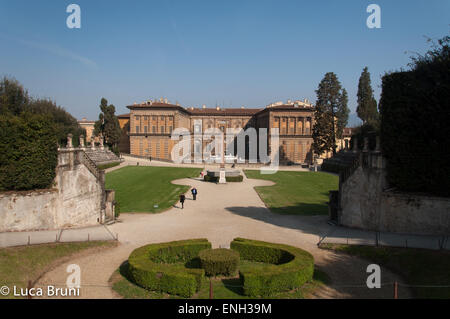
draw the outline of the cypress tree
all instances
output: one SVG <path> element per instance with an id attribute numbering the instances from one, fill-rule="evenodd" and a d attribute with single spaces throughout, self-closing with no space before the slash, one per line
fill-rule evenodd
<path id="1" fill-rule="evenodd" d="M 362 120 L 364 124 L 368 123 L 373 124 L 378 120 L 378 116 L 377 103 L 373 95 L 373 91 L 371 85 L 370 74 L 367 67 L 365 67 L 362 72 L 359 80 L 357 96 L 357 101 L 358 105 L 356 110 L 358 117 Z"/>

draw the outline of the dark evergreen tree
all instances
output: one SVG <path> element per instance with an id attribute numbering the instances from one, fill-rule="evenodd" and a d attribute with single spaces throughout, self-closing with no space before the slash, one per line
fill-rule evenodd
<path id="1" fill-rule="evenodd" d="M 370 74 L 367 67 L 365 67 L 362 72 L 359 80 L 357 96 L 357 101 L 358 105 L 356 111 L 358 116 L 363 122 L 363 124 L 369 123 L 375 125 L 379 118 L 377 107 L 377 103 L 373 95 L 373 91 L 371 85 Z"/>
<path id="2" fill-rule="evenodd" d="M 325 75 L 316 91 L 317 97 L 315 112 L 315 124 L 313 128 L 313 140 L 314 138 L 313 148 L 315 153 L 320 154 L 324 152 L 332 150 L 334 155 L 336 152 L 336 139 L 342 136 L 343 130 L 348 121 L 349 110 L 347 106 L 348 99 L 347 92 L 342 87 L 337 77 L 334 73 L 330 72 Z"/>
<path id="3" fill-rule="evenodd" d="M 96 121 L 94 128 L 94 135 L 103 138 L 104 143 L 112 147 L 113 151 L 117 151 L 118 145 L 120 139 L 121 131 L 118 119 L 115 114 L 115 109 L 114 105 L 108 105 L 108 101 L 102 97 L 100 106 L 101 112 L 99 115 L 99 120 Z"/>

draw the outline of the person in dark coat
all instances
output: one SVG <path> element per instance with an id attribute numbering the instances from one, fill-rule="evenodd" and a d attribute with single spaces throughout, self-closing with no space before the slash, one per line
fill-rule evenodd
<path id="1" fill-rule="evenodd" d="M 182 194 L 180 196 L 180 202 L 183 210 L 184 207 L 185 197 L 185 196 L 186 195 Z"/>
<path id="2" fill-rule="evenodd" d="M 196 197 L 198 192 L 196 188 L 195 187 L 191 189 L 191 192 L 193 196 L 193 200 L 196 200 Z"/>

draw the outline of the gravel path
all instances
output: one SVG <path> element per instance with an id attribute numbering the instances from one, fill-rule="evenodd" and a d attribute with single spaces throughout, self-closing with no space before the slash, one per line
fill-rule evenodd
<path id="1" fill-rule="evenodd" d="M 82 276 L 81 298 L 113 298 L 118 297 L 109 286 L 108 281 L 113 272 L 127 259 L 132 250 L 144 244 L 196 238 L 208 238 L 214 247 L 229 247 L 229 243 L 236 237 L 240 237 L 292 245 L 306 250 L 313 254 L 317 268 L 327 273 L 331 278 L 332 282 L 330 286 L 316 292 L 311 298 L 392 298 L 393 294 L 392 284 L 379 289 L 368 289 L 365 284 L 368 275 L 366 271 L 368 262 L 359 258 L 317 248 L 319 237 L 328 233 L 332 226 L 327 224 L 327 216 L 297 216 L 273 214 L 265 206 L 254 189 L 254 186 L 272 185 L 271 181 L 244 179 L 244 183 L 230 183 L 222 185 L 204 182 L 198 179 L 186 179 L 173 181 L 177 184 L 196 186 L 199 194 L 195 202 L 188 193 L 184 209 L 179 208 L 179 203 L 166 212 L 158 214 L 121 214 L 119 222 L 109 227 L 112 232 L 119 234 L 120 246 L 92 255 L 74 259 L 61 265 L 43 276 L 39 282 L 64 284 L 67 277 L 66 266 L 73 263 L 81 266 Z M 382 269 L 382 282 L 403 281 L 386 269 Z M 398 295 L 405 298 L 410 297 L 409 290 L 401 290 Z"/>

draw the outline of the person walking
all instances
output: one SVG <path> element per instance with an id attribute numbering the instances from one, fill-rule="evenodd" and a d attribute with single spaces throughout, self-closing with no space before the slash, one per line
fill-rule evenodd
<path id="1" fill-rule="evenodd" d="M 186 195 L 182 194 L 180 196 L 180 202 L 182 207 L 180 208 L 184 209 L 185 196 Z"/>
<path id="2" fill-rule="evenodd" d="M 193 200 L 196 200 L 196 197 L 198 192 L 196 188 L 195 187 L 191 189 L 191 192 L 193 196 Z"/>

